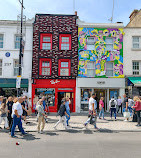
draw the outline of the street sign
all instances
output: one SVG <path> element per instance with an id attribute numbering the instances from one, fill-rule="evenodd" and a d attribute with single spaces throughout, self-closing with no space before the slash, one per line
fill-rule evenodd
<path id="1" fill-rule="evenodd" d="M 6 57 L 10 57 L 10 52 L 6 52 L 5 55 Z"/>
<path id="2" fill-rule="evenodd" d="M 20 88 L 21 82 L 21 76 L 17 76 L 16 83 L 16 88 Z"/>

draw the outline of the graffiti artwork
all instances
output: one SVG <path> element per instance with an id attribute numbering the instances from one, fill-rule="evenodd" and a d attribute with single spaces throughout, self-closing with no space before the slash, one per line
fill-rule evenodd
<path id="1" fill-rule="evenodd" d="M 88 62 L 92 61 L 93 63 L 94 61 L 95 67 L 94 65 L 95 72 L 93 77 L 109 77 L 108 73 L 107 75 L 106 72 L 106 66 L 107 62 L 113 63 L 113 75 L 110 77 L 117 77 L 121 78 L 124 77 L 123 72 L 123 29 L 117 28 L 119 29 L 113 28 L 109 28 L 105 29 L 101 28 L 79 28 L 78 31 L 78 38 L 79 46 L 78 51 L 79 57 L 78 72 L 78 76 L 83 77 L 89 77 L 87 70 L 88 68 Z M 88 48 L 88 39 L 91 38 L 92 38 L 92 43 L 89 43 L 94 45 L 92 49 Z"/>

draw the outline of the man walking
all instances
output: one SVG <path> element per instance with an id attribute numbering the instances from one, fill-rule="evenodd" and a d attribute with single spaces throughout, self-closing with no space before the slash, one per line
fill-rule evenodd
<path id="1" fill-rule="evenodd" d="M 26 134 L 22 126 L 21 117 L 23 113 L 22 105 L 20 104 L 24 101 L 23 100 L 20 96 L 18 99 L 18 102 L 14 103 L 13 106 L 12 117 L 13 115 L 13 123 L 11 131 L 11 137 L 14 137 L 12 138 L 16 137 L 14 134 L 16 126 L 18 125 L 19 130 L 20 130 L 23 135 L 26 135 L 27 133 Z"/>
<path id="2" fill-rule="evenodd" d="M 95 94 L 92 94 L 92 95 L 89 100 L 89 117 L 87 121 L 85 122 L 84 126 L 86 127 L 88 123 L 90 123 L 91 116 L 92 118 L 94 114 L 95 118 L 96 118 L 96 109 L 97 107 L 95 105 Z M 96 125 L 96 121 L 95 119 L 94 128 L 97 129 L 98 129 Z"/>
<path id="3" fill-rule="evenodd" d="M 116 122 L 116 110 L 117 102 L 114 98 L 114 95 L 109 102 L 109 108 L 111 112 L 111 120 L 112 118 L 112 114 L 114 111 L 115 120 Z"/>

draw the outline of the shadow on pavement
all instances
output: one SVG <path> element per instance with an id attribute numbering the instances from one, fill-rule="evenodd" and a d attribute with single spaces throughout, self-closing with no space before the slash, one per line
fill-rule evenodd
<path id="1" fill-rule="evenodd" d="M 100 129 L 94 132 L 105 133 L 120 133 L 118 131 L 114 131 L 109 129 L 103 128 L 105 129 Z"/>
<path id="2" fill-rule="evenodd" d="M 36 138 L 35 135 L 31 134 L 27 134 L 29 135 L 22 136 L 21 138 L 18 137 L 18 139 L 21 139 L 28 141 L 39 140 L 41 138 Z"/>
<path id="3" fill-rule="evenodd" d="M 45 132 L 44 135 L 55 136 L 57 136 L 60 135 L 54 132 Z"/>

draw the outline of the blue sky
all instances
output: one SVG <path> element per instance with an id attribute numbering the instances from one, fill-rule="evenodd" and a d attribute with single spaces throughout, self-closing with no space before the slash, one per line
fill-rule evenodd
<path id="1" fill-rule="evenodd" d="M 75 0 L 75 10 L 79 11 L 78 12 L 78 15 L 80 19 L 86 21 L 84 22 L 101 23 L 109 23 L 108 19 L 111 17 L 112 13 L 113 0 Z M 24 0 L 24 7 L 25 5 L 24 16 L 25 14 L 27 18 L 32 18 L 37 13 L 41 13 L 62 14 L 73 14 L 73 0 Z M 131 12 L 135 9 L 141 9 L 141 0 L 115 0 L 115 5 L 113 22 L 118 22 L 116 21 L 124 22 L 124 26 L 125 25 L 129 22 L 129 16 Z M 20 7 L 19 0 L 0 0 L 1 1 L 0 6 L 0 20 L 15 20 L 17 19 L 17 15 L 20 14 Z"/>

